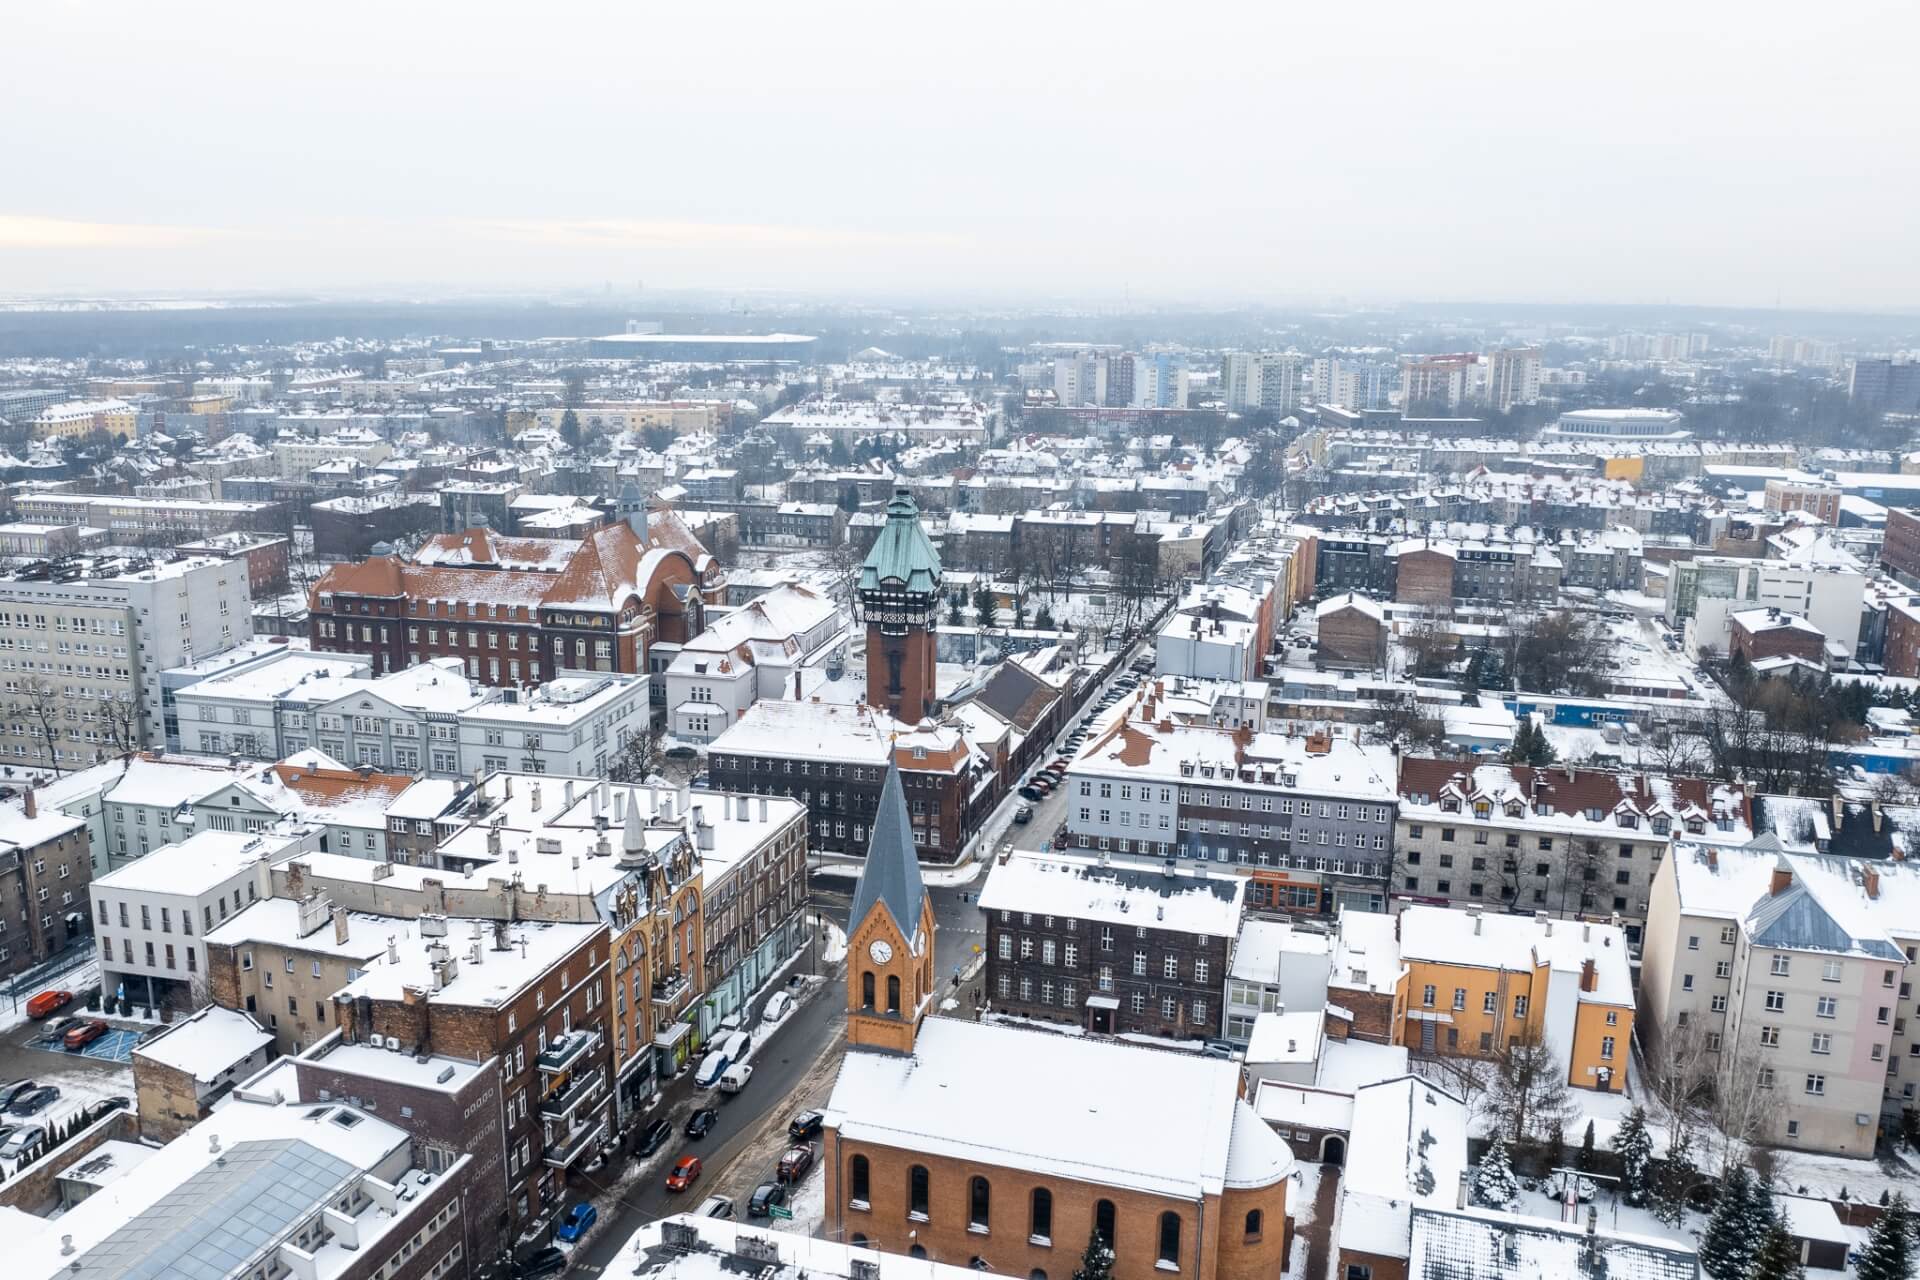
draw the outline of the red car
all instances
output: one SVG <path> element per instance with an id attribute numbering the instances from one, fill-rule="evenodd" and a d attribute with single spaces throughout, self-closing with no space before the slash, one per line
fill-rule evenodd
<path id="1" fill-rule="evenodd" d="M 64 1033 L 63 1040 L 64 1047 L 68 1050 L 79 1050 L 106 1034 L 110 1029 L 106 1021 L 95 1019 L 82 1022 L 70 1028 Z"/>
<path id="2" fill-rule="evenodd" d="M 665 1185 L 667 1190 L 673 1192 L 682 1192 L 690 1188 L 700 1177 L 702 1170 L 702 1162 L 697 1156 L 688 1155 L 680 1158 L 666 1176 Z"/>
<path id="3" fill-rule="evenodd" d="M 789 1183 L 799 1182 L 814 1163 L 814 1154 L 811 1145 L 796 1145 L 789 1148 L 780 1158 L 777 1168 L 778 1181 Z"/>

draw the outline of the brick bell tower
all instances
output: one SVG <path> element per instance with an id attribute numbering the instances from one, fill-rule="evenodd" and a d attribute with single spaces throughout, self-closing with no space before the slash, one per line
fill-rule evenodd
<path id="1" fill-rule="evenodd" d="M 888 505 L 886 522 L 861 568 L 857 585 L 860 616 L 866 625 L 866 700 L 871 705 L 885 708 L 897 719 L 912 725 L 931 715 L 935 705 L 936 649 L 935 629 L 941 596 L 942 573 L 939 558 L 921 524 L 916 504 L 907 490 L 899 488 Z"/>
<path id="2" fill-rule="evenodd" d="M 848 999 L 847 1039 L 850 1047 L 906 1054 L 913 1051 L 918 1029 L 932 1006 L 935 989 L 933 967 L 936 920 L 921 875 L 899 767 L 891 755 L 874 819 L 866 860 L 855 888 L 848 923 L 847 989 Z"/>

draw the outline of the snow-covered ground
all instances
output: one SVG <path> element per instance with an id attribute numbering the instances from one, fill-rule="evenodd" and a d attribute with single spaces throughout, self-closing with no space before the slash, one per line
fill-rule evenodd
<path id="1" fill-rule="evenodd" d="M 791 1219 L 770 1219 L 763 1223 L 756 1221 L 754 1225 L 777 1231 L 816 1236 L 823 1234 L 825 1221 L 824 1188 L 825 1183 L 824 1164 L 817 1164 L 792 1194 L 788 1205 L 793 1215 Z"/>
<path id="2" fill-rule="evenodd" d="M 1307 1236 L 1315 1220 L 1316 1202 L 1324 1166 L 1303 1161 L 1296 1164 L 1293 1184 L 1288 1190 L 1288 1207 L 1295 1234 L 1283 1280 L 1324 1280 L 1324 1277 L 1308 1277 L 1307 1262 L 1310 1250 Z"/>

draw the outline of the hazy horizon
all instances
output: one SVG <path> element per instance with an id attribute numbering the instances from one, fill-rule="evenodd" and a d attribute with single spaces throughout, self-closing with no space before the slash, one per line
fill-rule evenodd
<path id="1" fill-rule="evenodd" d="M 11 178 L 0 200 L 0 296 L 526 294 L 647 290 L 1120 301 L 1136 306 L 1385 304 L 1438 299 L 1907 312 L 1920 303 L 1920 263 L 1911 252 L 1918 126 L 1903 97 L 1920 10 L 1862 2 L 1807 23 L 1805 8 L 1613 5 L 1603 23 L 1523 5 L 1355 10 L 969 7 L 962 23 L 880 8 L 525 8 L 36 6 L 12 14 L 1 129 Z"/>

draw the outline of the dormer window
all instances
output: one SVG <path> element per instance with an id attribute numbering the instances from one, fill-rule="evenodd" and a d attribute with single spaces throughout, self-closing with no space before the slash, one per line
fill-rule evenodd
<path id="1" fill-rule="evenodd" d="M 1515 801 L 1507 804 L 1505 811 L 1508 817 L 1517 817 L 1521 816 L 1523 810 L 1522 806 L 1519 802 Z"/>
<path id="2" fill-rule="evenodd" d="M 1489 816 L 1491 806 L 1485 801 L 1474 802 L 1473 809 L 1474 815 L 1478 818 L 1484 819 Z"/>
<path id="3" fill-rule="evenodd" d="M 1449 797 L 1442 799 L 1440 806 L 1443 812 L 1456 813 L 1460 811 L 1460 802 L 1454 798 Z"/>
<path id="4" fill-rule="evenodd" d="M 1664 816 L 1656 816 L 1651 819 L 1650 825 L 1652 830 L 1655 834 L 1664 835 L 1668 834 L 1671 828 L 1671 820 Z"/>
<path id="5" fill-rule="evenodd" d="M 1698 818 L 1691 818 L 1686 821 L 1685 826 L 1688 833 L 1697 835 L 1704 833 L 1705 822 Z"/>
<path id="6" fill-rule="evenodd" d="M 1604 815 L 1602 810 L 1597 807 L 1590 807 L 1584 811 L 1584 815 L 1587 821 L 1597 822 L 1603 820 Z"/>
<path id="7" fill-rule="evenodd" d="M 1628 812 L 1623 812 L 1617 815 L 1617 823 L 1620 828 L 1634 829 L 1638 828 L 1638 815 Z"/>

